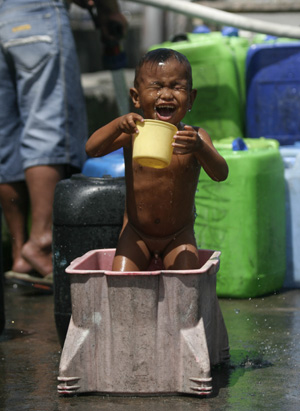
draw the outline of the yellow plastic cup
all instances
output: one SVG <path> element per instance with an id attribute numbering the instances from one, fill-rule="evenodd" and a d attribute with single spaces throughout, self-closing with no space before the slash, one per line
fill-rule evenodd
<path id="1" fill-rule="evenodd" d="M 165 168 L 170 164 L 172 156 L 173 150 L 172 144 L 173 138 L 177 131 L 177 127 L 172 124 L 158 120 L 147 119 L 143 122 L 137 122 L 137 126 L 139 133 L 134 135 L 133 150 L 133 159 L 139 163 L 140 165 L 155 168 Z"/>

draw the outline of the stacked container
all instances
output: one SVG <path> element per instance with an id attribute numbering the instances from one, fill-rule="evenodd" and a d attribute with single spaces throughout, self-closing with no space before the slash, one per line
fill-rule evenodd
<path id="1" fill-rule="evenodd" d="M 300 42 L 281 42 L 279 38 L 278 41 L 252 45 L 249 49 L 247 56 L 246 65 L 247 109 L 246 107 L 246 133 L 247 137 L 264 137 L 278 140 L 281 145 L 288 145 L 300 140 L 300 72 L 299 68 L 300 62 Z"/>
<path id="2" fill-rule="evenodd" d="M 64 271 L 75 258 L 92 249 L 99 248 L 116 247 L 120 230 L 122 226 L 125 203 L 125 178 L 97 178 L 87 177 L 81 174 L 75 174 L 72 178 L 60 181 L 56 186 L 53 209 L 53 263 L 54 285 L 54 302 L 56 327 L 61 345 L 63 345 L 72 311 L 69 276 Z"/>
<path id="3" fill-rule="evenodd" d="M 88 158 L 83 165 L 82 174 L 88 177 L 102 177 L 106 176 L 117 177 L 124 177 L 125 173 L 125 167 L 123 153 L 123 149 L 119 149 L 102 157 L 92 158 Z"/>
<path id="4" fill-rule="evenodd" d="M 230 172 L 227 181 L 220 183 L 214 182 L 202 171 L 200 177 L 196 199 L 196 211 L 195 232 L 198 248 L 211 248 L 220 249 L 222 253 L 221 265 L 217 283 L 217 294 L 222 297 L 233 297 L 240 298 L 260 296 L 280 289 L 283 285 L 286 269 L 285 216 L 285 194 L 283 162 L 278 149 L 278 142 L 274 140 L 258 139 L 243 139 L 249 150 L 237 151 L 232 150 L 232 139 L 215 142 L 215 146 L 228 163 Z"/>
<path id="5" fill-rule="evenodd" d="M 294 288 L 300 288 L 300 258 L 299 254 L 300 246 L 300 214 L 299 210 L 300 198 L 300 143 L 290 146 L 284 146 L 280 147 L 280 152 L 283 158 L 285 169 L 284 173 L 285 177 L 286 193 L 286 243 L 287 265 L 287 272 L 284 284 L 285 287 Z"/>
<path id="6" fill-rule="evenodd" d="M 169 41 L 152 47 L 152 49 L 161 47 L 166 48 L 171 48 L 185 55 L 188 59 L 192 67 L 193 77 L 193 87 L 197 89 L 198 93 L 191 112 L 187 113 L 183 121 L 189 124 L 203 127 L 211 136 L 215 141 L 230 136 L 236 137 L 244 136 L 244 113 L 245 91 L 244 83 L 245 61 L 246 55 L 249 45 L 248 40 L 237 37 L 227 37 L 218 32 L 202 34 L 187 33 L 185 40 L 173 42 Z"/>

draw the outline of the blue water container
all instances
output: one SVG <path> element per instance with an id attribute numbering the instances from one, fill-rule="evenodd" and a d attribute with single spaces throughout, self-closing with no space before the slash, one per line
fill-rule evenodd
<path id="1" fill-rule="evenodd" d="M 202 34 L 210 33 L 212 31 L 205 25 L 200 25 L 196 26 L 193 30 L 193 33 Z"/>
<path id="2" fill-rule="evenodd" d="M 224 26 L 221 32 L 223 36 L 236 37 L 240 36 L 239 35 L 239 31 L 238 28 L 230 26 Z"/>
<path id="3" fill-rule="evenodd" d="M 291 145 L 300 140 L 300 66 L 300 42 L 293 42 L 287 43 L 277 42 L 270 44 L 256 44 L 251 46 L 248 51 L 246 62 L 246 86 L 247 90 L 246 111 L 246 136 L 257 138 L 261 136 L 278 140 L 281 145 Z"/>
<path id="4" fill-rule="evenodd" d="M 88 158 L 84 164 L 82 171 L 82 174 L 88 177 L 101 177 L 105 176 L 118 177 L 124 177 L 125 173 L 125 167 L 123 153 L 123 149 L 120 149 L 107 155 L 103 157 L 93 158 Z"/>
<path id="5" fill-rule="evenodd" d="M 300 247 L 300 142 L 292 146 L 284 146 L 280 147 L 280 152 L 282 156 L 285 168 L 284 173 L 285 177 L 286 195 L 286 250 L 287 264 L 286 277 L 284 283 L 284 287 L 291 288 L 300 288 L 300 257 L 299 253 Z"/>

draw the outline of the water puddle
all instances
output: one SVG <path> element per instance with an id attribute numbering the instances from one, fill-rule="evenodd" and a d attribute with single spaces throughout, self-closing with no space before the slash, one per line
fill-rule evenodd
<path id="1" fill-rule="evenodd" d="M 29 336 L 34 334 L 33 332 L 29 332 L 24 330 L 14 329 L 5 329 L 0 337 L 0 342 L 2 342 L 17 339 Z"/>
<path id="2" fill-rule="evenodd" d="M 263 369 L 268 367 L 272 367 L 274 365 L 269 361 L 264 359 L 262 355 L 258 354 L 257 352 L 253 353 L 249 353 L 240 351 L 231 351 L 231 360 L 226 364 L 221 364 L 216 366 L 212 368 L 213 388 L 213 396 L 217 396 L 221 388 L 233 387 L 244 374 L 248 372 L 251 372 L 257 369 Z"/>

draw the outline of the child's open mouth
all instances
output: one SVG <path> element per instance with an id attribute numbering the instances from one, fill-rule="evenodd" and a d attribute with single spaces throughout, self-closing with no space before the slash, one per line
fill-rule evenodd
<path id="1" fill-rule="evenodd" d="M 171 119 L 175 111 L 175 107 L 172 105 L 159 105 L 161 106 L 156 106 L 155 108 L 157 116 L 157 119 L 164 121 L 167 121 Z"/>

